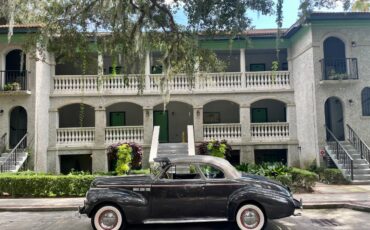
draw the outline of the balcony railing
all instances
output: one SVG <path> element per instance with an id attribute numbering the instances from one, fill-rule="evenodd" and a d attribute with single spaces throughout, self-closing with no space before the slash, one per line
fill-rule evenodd
<path id="1" fill-rule="evenodd" d="M 237 123 L 232 123 L 234 124 L 207 124 L 203 125 L 203 136 L 205 141 L 218 140 L 225 140 L 223 139 L 230 141 L 241 141 L 241 134 L 242 136 L 241 128 L 241 124 Z"/>
<path id="2" fill-rule="evenodd" d="M 28 90 L 28 71 L 24 70 L 23 71 L 15 70 L 7 70 L 5 71 L 0 71 L 0 91 L 11 91 Z"/>
<path id="3" fill-rule="evenodd" d="M 144 127 L 142 126 L 122 126 L 118 127 L 109 127 L 105 128 L 105 140 L 106 144 L 111 144 L 121 142 L 130 142 L 143 143 L 144 135 Z"/>
<path id="4" fill-rule="evenodd" d="M 201 93 L 225 91 L 233 92 L 238 91 L 278 90 L 291 89 L 291 85 L 290 72 L 286 71 L 263 71 L 265 72 L 223 73 L 203 73 L 196 75 L 193 79 L 183 74 L 174 75 L 170 80 L 166 80 L 163 74 L 152 74 L 148 76 L 142 75 L 132 75 L 124 76 L 120 75 L 114 76 L 105 76 L 87 75 L 81 76 L 71 75 L 55 76 L 53 83 L 54 94 L 68 94 L 83 93 L 92 94 L 96 93 L 117 94 L 135 94 L 142 90 L 144 94 L 159 94 L 161 89 L 168 89 L 174 93 Z"/>
<path id="5" fill-rule="evenodd" d="M 324 59 L 320 60 L 322 73 L 322 80 L 340 80 L 357 79 L 359 78 L 358 74 L 358 70 L 357 59 L 355 58 L 342 58 L 338 59 Z"/>
<path id="6" fill-rule="evenodd" d="M 252 141 L 277 141 L 288 140 L 289 138 L 289 123 L 281 122 L 278 122 L 274 123 L 252 123 L 251 126 L 251 135 Z"/>
<path id="7" fill-rule="evenodd" d="M 86 145 L 90 145 L 94 143 L 95 139 L 95 128 L 93 127 L 83 127 L 79 128 L 58 128 L 57 131 L 57 145 L 69 145 L 67 146 L 73 145 L 77 146 Z"/>

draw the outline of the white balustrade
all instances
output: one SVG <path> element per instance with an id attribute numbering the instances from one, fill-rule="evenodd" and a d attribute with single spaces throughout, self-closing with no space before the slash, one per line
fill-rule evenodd
<path id="1" fill-rule="evenodd" d="M 257 89 L 255 90 L 262 89 L 289 89 L 290 87 L 290 72 L 288 71 L 264 71 L 260 72 L 247 72 L 245 73 L 246 79 L 246 86 L 244 86 L 248 89 Z"/>
<path id="2" fill-rule="evenodd" d="M 126 76 L 122 75 L 113 76 L 109 75 L 101 76 L 94 75 L 76 76 L 54 76 L 54 94 L 92 93 L 96 93 L 100 92 L 109 94 L 113 93 L 122 94 L 132 94 L 138 93 L 142 88 L 144 93 L 158 93 L 162 90 L 169 90 L 174 93 L 184 93 L 192 91 L 203 93 L 209 91 L 216 92 L 221 90 L 222 92 L 229 91 L 245 91 L 268 90 L 291 89 L 290 71 L 264 71 L 260 72 L 248 72 L 242 73 L 238 72 L 208 73 L 197 73 L 193 79 L 185 74 L 177 74 L 167 81 L 164 74 L 152 74 L 147 78 L 144 75 L 130 75 Z M 149 84 L 144 83 L 146 79 L 149 80 Z"/>
<path id="3" fill-rule="evenodd" d="M 275 141 L 288 140 L 289 138 L 289 123 L 281 122 L 278 122 L 274 123 L 252 123 L 251 126 L 251 133 L 252 141 Z"/>
<path id="4" fill-rule="evenodd" d="M 207 124 L 203 125 L 203 136 L 205 141 L 218 140 L 224 140 L 222 139 L 233 141 L 241 141 L 241 124 L 237 123 L 238 124 Z"/>
<path id="5" fill-rule="evenodd" d="M 95 140 L 95 128 L 93 127 L 83 127 L 79 128 L 58 128 L 57 131 L 57 144 L 60 145 L 80 145 L 93 144 Z"/>
<path id="6" fill-rule="evenodd" d="M 191 89 L 192 88 L 190 79 L 187 75 L 183 74 L 179 74 L 172 77 L 171 79 L 167 80 L 165 79 L 165 75 L 161 74 L 153 74 L 149 76 L 150 82 L 149 87 L 150 87 L 149 91 L 157 91 L 159 92 L 161 88 L 165 90 L 165 89 L 169 89 L 171 91 L 187 91 Z"/>
<path id="7" fill-rule="evenodd" d="M 76 75 L 68 75 L 64 76 L 65 75 L 61 76 L 54 77 L 54 92 L 57 93 L 63 93 L 65 94 L 79 92 L 79 93 L 85 91 L 87 92 L 92 91 L 96 91 L 97 89 L 97 76 L 91 75 L 82 75 L 84 76 Z"/>
<path id="8" fill-rule="evenodd" d="M 122 75 L 112 76 L 106 75 L 108 76 L 104 76 L 101 78 L 99 86 L 101 85 L 101 89 L 106 92 L 119 90 L 117 91 L 132 92 L 137 93 L 138 91 L 141 87 L 141 84 L 144 88 L 145 79 L 145 75 L 130 75 L 126 76 Z"/>
<path id="9" fill-rule="evenodd" d="M 109 144 L 121 142 L 130 142 L 143 143 L 144 134 L 144 130 L 143 126 L 121 126 L 117 127 L 109 127 L 105 128 L 105 140 L 106 144 Z"/>
<path id="10" fill-rule="evenodd" d="M 242 84 L 242 73 L 223 72 L 221 73 L 215 73 L 199 74 L 198 76 L 198 80 L 196 86 L 198 89 L 213 90 L 227 89 L 230 90 L 240 89 L 243 87 Z"/>

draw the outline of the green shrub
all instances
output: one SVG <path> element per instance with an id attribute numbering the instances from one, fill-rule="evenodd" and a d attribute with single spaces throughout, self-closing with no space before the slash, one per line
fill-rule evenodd
<path id="1" fill-rule="evenodd" d="M 130 165 L 132 158 L 131 154 L 132 152 L 132 148 L 127 144 L 123 144 L 119 146 L 118 147 L 117 158 L 116 171 L 118 175 L 123 175 L 127 173 L 130 169 Z"/>
<path id="2" fill-rule="evenodd" d="M 95 177 L 91 175 L 68 175 L 64 176 L 48 175 L 43 174 L 39 175 L 30 173 L 29 175 L 20 173 L 22 174 L 4 174 L 0 175 L 0 195 L 8 194 L 13 197 L 73 197 L 84 196 L 89 188 L 91 183 Z"/>
<path id="3" fill-rule="evenodd" d="M 340 169 L 330 168 L 325 169 L 319 173 L 320 181 L 331 184 L 348 184 L 349 182 L 343 175 Z"/>
<path id="4" fill-rule="evenodd" d="M 200 155 L 210 155 L 216 157 L 225 158 L 226 156 L 230 156 L 232 149 L 230 145 L 228 144 L 226 140 L 219 141 L 217 140 L 214 140 L 210 141 L 203 142 L 198 146 L 198 150 Z"/>
<path id="5" fill-rule="evenodd" d="M 291 173 L 290 171 L 292 178 L 292 186 L 295 187 L 299 188 L 303 188 L 308 191 L 312 191 L 312 189 L 315 185 L 315 184 L 318 180 L 318 176 L 316 173 L 310 172 L 310 171 L 297 168 L 292 168 Z"/>
<path id="6" fill-rule="evenodd" d="M 138 175 L 143 174 L 145 175 L 150 174 L 150 169 L 143 169 L 139 170 L 131 170 L 130 169 L 129 174 L 134 175 Z"/>

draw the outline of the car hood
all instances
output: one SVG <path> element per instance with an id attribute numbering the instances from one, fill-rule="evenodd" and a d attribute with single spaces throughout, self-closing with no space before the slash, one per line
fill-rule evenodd
<path id="1" fill-rule="evenodd" d="M 124 187 L 126 184 L 126 186 L 135 185 L 150 185 L 152 180 L 151 176 L 149 175 L 132 175 L 128 176 L 114 176 L 102 177 L 98 177 L 92 182 L 91 187 L 101 187 L 120 186 Z"/>

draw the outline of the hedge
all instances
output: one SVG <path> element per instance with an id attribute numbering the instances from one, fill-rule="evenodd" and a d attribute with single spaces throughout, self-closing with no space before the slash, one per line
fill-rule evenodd
<path id="1" fill-rule="evenodd" d="M 14 197 L 78 197 L 85 196 L 85 194 L 89 188 L 91 183 L 95 177 L 91 175 L 69 175 L 65 176 L 47 175 L 16 175 L 6 174 L 0 176 L 0 195 L 6 195 Z"/>

